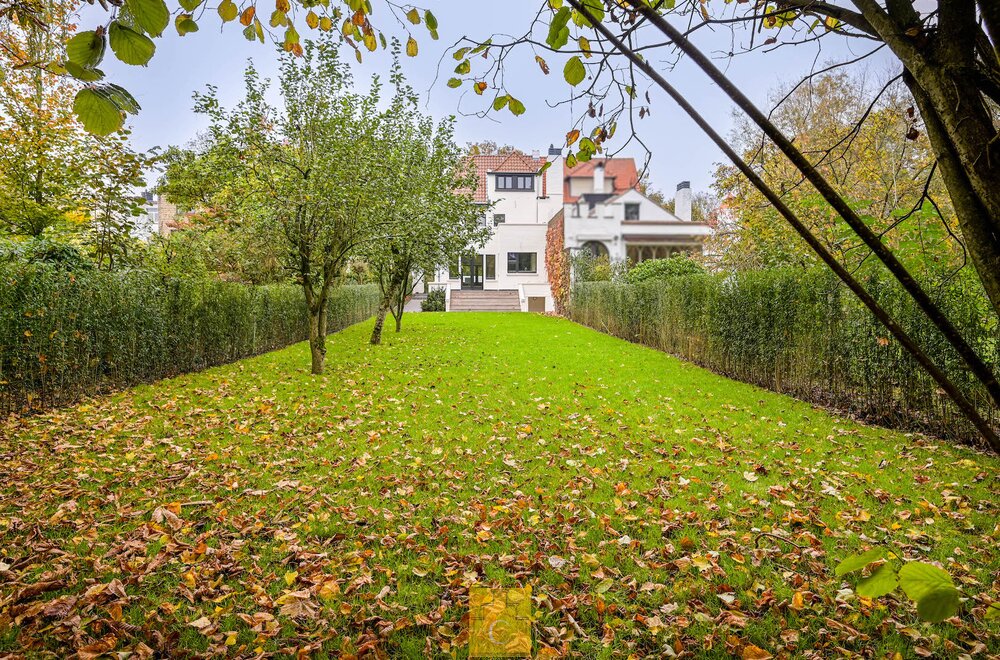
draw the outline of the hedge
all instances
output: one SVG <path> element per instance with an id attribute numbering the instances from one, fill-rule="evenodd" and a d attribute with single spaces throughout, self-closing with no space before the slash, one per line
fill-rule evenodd
<path id="1" fill-rule="evenodd" d="M 173 279 L 146 272 L 108 273 L 94 271 L 64 272 L 45 265 L 24 265 L 0 264 L 0 415 L 70 402 L 85 395 L 215 366 L 283 347 L 307 339 L 307 318 L 301 289 L 291 285 L 253 286 L 207 279 Z M 372 316 L 378 301 L 377 286 L 343 286 L 331 296 L 328 326 L 332 332 Z"/>
<path id="2" fill-rule="evenodd" d="M 572 290 L 569 314 L 576 321 L 602 331 L 680 356 L 724 375 L 852 414 L 887 426 L 924 431 L 963 440 L 975 439 L 975 432 L 934 383 L 871 314 L 828 270 L 779 269 L 732 274 L 693 275 L 632 285 L 606 282 L 579 283 Z M 868 289 L 908 330 L 982 410 L 988 419 L 998 422 L 998 414 L 979 385 L 944 340 L 895 283 L 873 271 L 863 278 Z M 973 346 L 996 368 L 1000 339 L 996 318 L 974 281 L 957 279 L 933 294 Z"/>

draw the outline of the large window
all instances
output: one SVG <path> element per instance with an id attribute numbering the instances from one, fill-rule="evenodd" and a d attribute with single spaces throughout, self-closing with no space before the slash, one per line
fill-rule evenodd
<path id="1" fill-rule="evenodd" d="M 636 203 L 625 203 L 624 206 L 624 220 L 640 220 L 640 204 Z"/>
<path id="2" fill-rule="evenodd" d="M 507 256 L 507 273 L 535 273 L 537 269 L 537 253 L 513 252 L 509 252 Z"/>
<path id="3" fill-rule="evenodd" d="M 530 191 L 534 190 L 534 175 L 512 174 L 496 174 L 496 190 L 501 191 Z"/>

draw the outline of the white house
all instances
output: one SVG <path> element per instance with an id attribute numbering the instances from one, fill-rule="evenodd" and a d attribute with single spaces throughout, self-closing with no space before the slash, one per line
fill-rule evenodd
<path id="1" fill-rule="evenodd" d="M 708 224 L 691 221 L 691 184 L 686 181 L 678 185 L 675 200 L 675 213 L 669 212 L 638 190 L 638 174 L 634 160 L 630 158 L 596 158 L 565 171 L 564 201 L 565 205 L 565 245 L 569 250 L 586 249 L 597 256 L 607 256 L 613 261 L 628 259 L 634 264 L 649 259 L 666 258 L 678 252 L 701 253 L 703 241 L 711 234 Z"/>
<path id="2" fill-rule="evenodd" d="M 492 308 L 526 311 L 552 311 L 554 306 L 545 265 L 546 234 L 549 221 L 563 209 L 562 160 L 560 149 L 550 148 L 548 158 L 537 155 L 528 156 L 519 152 L 503 155 L 478 155 L 472 157 L 478 176 L 478 183 L 474 195 L 475 201 L 485 206 L 492 201 L 493 207 L 484 213 L 484 221 L 493 227 L 492 236 L 481 250 L 465 255 L 447 271 L 438 272 L 430 286 L 447 289 L 448 310 Z M 549 158 L 554 161 L 543 173 L 538 173 Z"/>
<path id="3" fill-rule="evenodd" d="M 711 231 L 707 224 L 691 222 L 691 193 L 688 181 L 678 185 L 674 215 L 638 191 L 638 174 L 633 158 L 593 159 L 565 171 L 561 149 L 550 146 L 547 157 L 516 152 L 504 155 L 479 155 L 471 157 L 478 176 L 474 199 L 484 206 L 484 222 L 493 227 L 492 236 L 481 250 L 464 255 L 448 269 L 437 272 L 428 286 L 445 289 L 449 311 L 497 310 L 520 311 L 551 311 L 555 308 L 545 264 L 546 238 L 550 221 L 562 212 L 564 219 L 564 240 L 567 250 L 585 249 L 615 261 L 628 259 L 636 263 L 649 259 L 664 258 L 678 252 L 701 252 L 702 243 Z M 552 164 L 540 173 L 547 160 Z"/>

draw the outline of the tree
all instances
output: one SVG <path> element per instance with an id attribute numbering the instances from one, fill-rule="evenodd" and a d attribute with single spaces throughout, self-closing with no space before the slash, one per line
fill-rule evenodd
<path id="1" fill-rule="evenodd" d="M 803 151 L 824 155 L 816 166 L 836 186 L 922 281 L 932 283 L 948 276 L 963 265 L 963 247 L 954 237 L 959 233 L 953 210 L 935 165 L 935 158 L 926 136 L 915 130 L 909 94 L 898 80 L 874 86 L 862 77 L 833 72 L 815 77 L 809 84 L 779 91 L 774 97 L 777 107 L 771 118 L 786 134 L 794 135 Z M 815 255 L 775 213 L 763 197 L 734 166 L 719 165 L 714 186 L 725 199 L 728 218 L 712 241 L 725 266 L 740 269 L 818 263 Z M 852 233 L 814 191 L 803 183 L 801 174 L 746 119 L 739 116 L 731 140 L 771 186 L 783 192 L 785 200 L 839 259 L 855 269 L 867 256 Z"/>
<path id="2" fill-rule="evenodd" d="M 381 124 L 386 132 L 381 141 L 387 146 L 384 163 L 391 173 L 375 211 L 386 231 L 385 236 L 368 243 L 363 252 L 380 288 L 382 299 L 371 338 L 371 344 L 379 344 L 386 315 L 391 312 L 395 320 L 396 332 L 400 331 L 404 306 L 415 285 L 414 273 L 431 273 L 454 260 L 462 252 L 482 246 L 489 232 L 482 220 L 484 209 L 474 204 L 470 191 L 475 188 L 475 174 L 453 139 L 453 118 L 436 124 L 417 110 L 417 97 L 403 81 L 398 59 L 392 74 L 397 93 Z"/>
<path id="3" fill-rule="evenodd" d="M 79 202 L 90 218 L 90 230 L 88 238 L 98 269 L 112 270 L 129 262 L 134 242 L 135 219 L 143 213 L 144 199 L 135 192 L 143 185 L 145 171 L 152 167 L 155 160 L 145 154 L 134 152 L 128 144 L 129 131 L 125 130 L 106 137 L 89 136 L 87 187 Z"/>
<path id="4" fill-rule="evenodd" d="M 27 237 L 38 237 L 47 229 L 63 222 L 67 213 L 76 209 L 85 181 L 88 137 L 73 117 L 72 102 L 78 84 L 40 67 L 0 67 L 0 171 L 0 227 L 12 234 Z M 43 2 L 38 5 L 38 16 L 44 23 L 11 20 L 0 31 L 0 53 L 15 53 L 22 59 L 33 61 L 48 61 L 62 58 L 65 41 L 73 31 L 70 21 L 72 7 L 56 2 Z"/>
<path id="5" fill-rule="evenodd" d="M 213 90 L 197 97 L 196 110 L 209 116 L 212 123 L 207 136 L 232 166 L 234 185 L 242 185 L 239 207 L 247 222 L 257 223 L 257 228 L 283 246 L 285 263 L 303 289 L 309 316 L 309 339 L 313 374 L 322 374 L 326 355 L 327 303 L 353 250 L 380 229 L 370 212 L 378 197 L 378 182 L 387 178 L 378 149 L 378 82 L 374 81 L 369 94 L 352 93 L 350 75 L 343 69 L 335 43 L 325 40 L 304 46 L 302 58 L 287 53 L 281 58 L 280 89 L 283 105 L 276 109 L 265 99 L 267 88 L 251 65 L 246 72 L 246 97 L 232 110 L 222 109 Z"/>

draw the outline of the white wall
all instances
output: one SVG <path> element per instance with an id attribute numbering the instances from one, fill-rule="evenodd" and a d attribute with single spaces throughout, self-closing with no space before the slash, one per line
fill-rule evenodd
<path id="1" fill-rule="evenodd" d="M 486 213 L 485 222 L 492 226 L 494 214 L 504 214 L 505 222 L 493 228 L 492 236 L 483 248 L 475 251 L 479 254 L 496 255 L 496 279 L 484 279 L 483 290 L 517 290 L 520 294 L 522 311 L 527 311 L 527 297 L 542 296 L 546 297 L 546 311 L 554 310 L 554 304 L 545 267 L 545 245 L 549 220 L 563 208 L 563 158 L 556 158 L 545 174 L 547 178 L 546 197 L 542 197 L 542 175 L 535 176 L 535 191 L 496 191 L 496 177 L 491 173 L 487 178 L 487 197 L 496 204 Z M 521 274 L 507 272 L 507 252 L 532 252 L 536 254 L 536 272 Z M 449 279 L 448 269 L 443 269 L 437 273 L 430 287 L 446 287 L 452 290 L 461 290 L 461 279 Z"/>
<path id="2" fill-rule="evenodd" d="M 579 204 L 579 216 L 574 216 L 576 204 L 567 204 L 565 211 L 565 242 L 568 249 L 578 248 L 588 241 L 599 241 L 605 245 L 612 260 L 623 260 L 626 256 L 626 243 L 622 237 L 627 234 L 663 237 L 665 242 L 690 237 L 706 237 L 712 232 L 707 225 L 681 220 L 636 190 L 630 190 L 602 204 L 596 205 L 594 216 L 588 215 L 588 206 L 584 203 Z M 639 222 L 625 221 L 625 204 L 639 203 L 640 207 Z"/>

